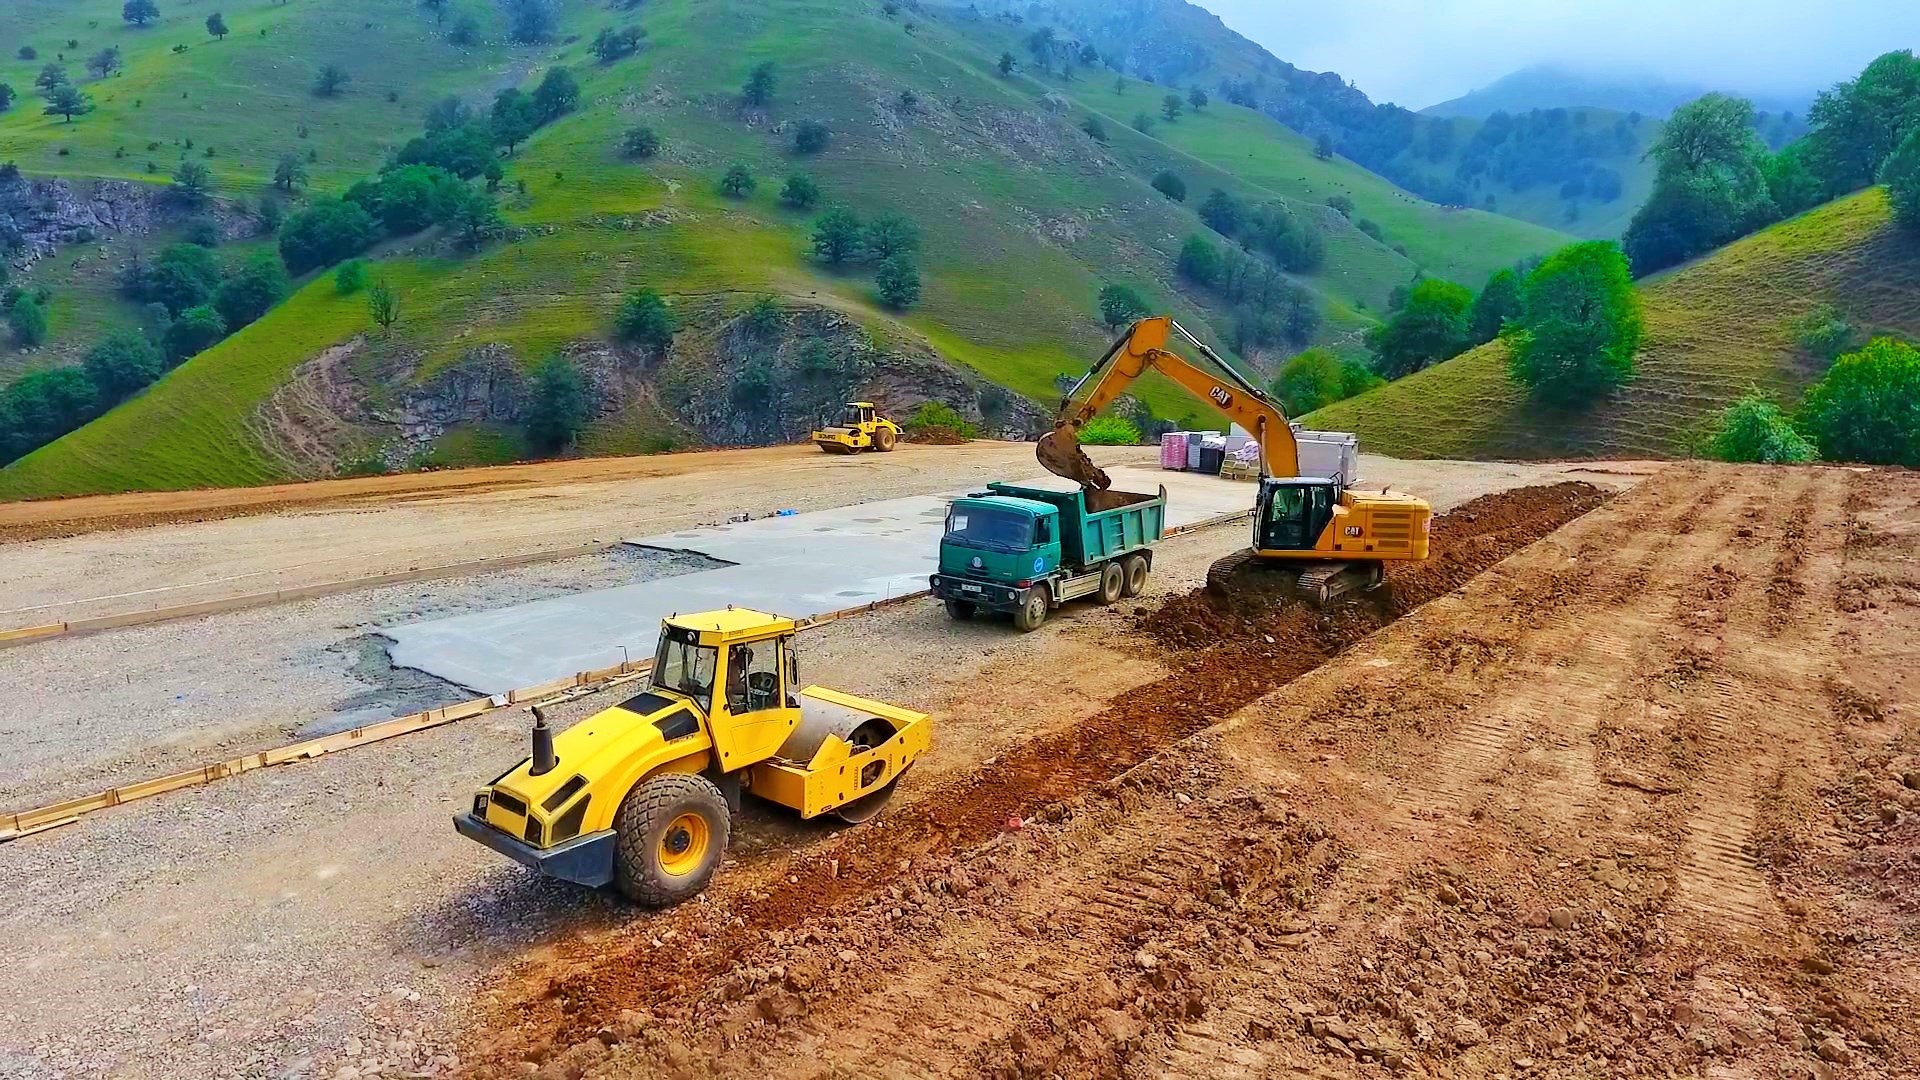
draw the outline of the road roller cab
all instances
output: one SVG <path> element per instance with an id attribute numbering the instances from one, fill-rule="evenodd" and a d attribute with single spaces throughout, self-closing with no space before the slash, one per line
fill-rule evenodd
<path id="1" fill-rule="evenodd" d="M 547 875 L 591 886 L 614 885 L 637 902 L 674 903 L 703 889 L 726 848 L 733 811 L 746 793 L 789 807 L 808 819 L 828 813 L 850 822 L 864 821 L 880 811 L 898 778 L 929 746 L 928 718 L 920 713 L 817 686 L 801 687 L 793 620 L 743 608 L 669 618 L 663 624 L 647 689 L 554 735 L 537 708 L 531 756 L 475 793 L 470 809 L 455 817 L 458 832 Z"/>

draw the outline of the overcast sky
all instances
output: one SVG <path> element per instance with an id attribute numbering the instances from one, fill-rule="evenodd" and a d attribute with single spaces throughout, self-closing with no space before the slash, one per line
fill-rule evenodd
<path id="1" fill-rule="evenodd" d="M 1920 48 L 1920 0 L 1318 0 L 1194 0 L 1283 60 L 1311 70 L 1333 70 L 1350 79 L 1374 99 L 1420 109 L 1487 84 L 1516 69 L 1543 62 L 1647 71 L 1672 80 L 1749 93 L 1789 93 L 1823 87 L 1857 72 L 1871 58 L 1891 49 Z"/>

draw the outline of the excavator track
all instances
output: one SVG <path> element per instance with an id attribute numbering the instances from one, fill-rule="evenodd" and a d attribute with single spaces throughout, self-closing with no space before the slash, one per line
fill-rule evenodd
<path id="1" fill-rule="evenodd" d="M 1207 583 L 1209 591 L 1224 597 L 1233 596 L 1249 574 L 1258 574 L 1269 580 L 1284 581 L 1286 589 L 1297 599 L 1322 607 L 1349 593 L 1378 587 L 1384 580 L 1384 566 L 1378 562 L 1292 561 L 1259 558 L 1252 550 L 1243 550 L 1216 561 L 1209 569 Z"/>

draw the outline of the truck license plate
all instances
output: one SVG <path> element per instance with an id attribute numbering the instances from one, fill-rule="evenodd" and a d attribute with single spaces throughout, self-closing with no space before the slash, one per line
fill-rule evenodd
<path id="1" fill-rule="evenodd" d="M 962 591 L 976 593 L 982 592 L 982 587 L 977 585 L 967 584 L 963 584 L 961 587 Z"/>

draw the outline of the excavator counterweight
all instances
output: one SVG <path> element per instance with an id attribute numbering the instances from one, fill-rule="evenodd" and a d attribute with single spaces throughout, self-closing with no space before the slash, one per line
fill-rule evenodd
<path id="1" fill-rule="evenodd" d="M 1230 595 L 1241 575 L 1254 572 L 1282 575 L 1296 597 L 1322 605 L 1353 589 L 1373 588 L 1384 580 L 1384 562 L 1425 560 L 1432 508 L 1423 499 L 1387 490 L 1362 492 L 1347 487 L 1353 477 L 1300 477 L 1297 441 L 1281 407 L 1201 341 L 1170 318 L 1156 317 L 1137 321 L 1063 398 L 1053 430 L 1041 438 L 1035 455 L 1047 471 L 1082 485 L 1090 507 L 1109 490 L 1111 480 L 1084 452 L 1077 437 L 1082 427 L 1150 369 L 1222 412 L 1252 435 L 1260 447 L 1262 471 L 1254 514 L 1253 545 L 1217 563 L 1209 574 L 1209 588 Z M 1216 370 L 1204 369 L 1166 347 L 1176 333 Z"/>

